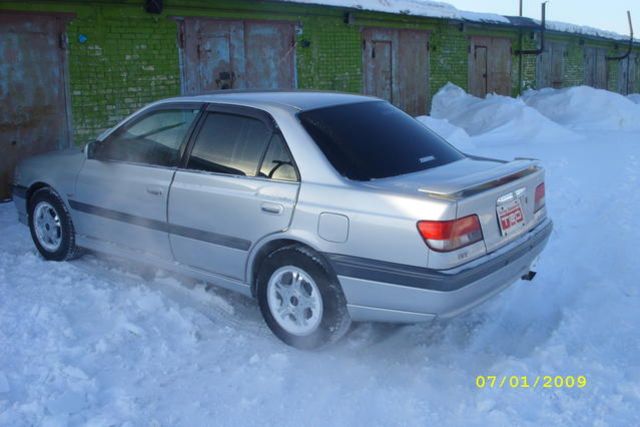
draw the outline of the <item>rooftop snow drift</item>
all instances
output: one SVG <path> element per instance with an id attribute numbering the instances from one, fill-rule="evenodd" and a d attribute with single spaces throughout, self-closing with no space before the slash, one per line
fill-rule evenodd
<path id="1" fill-rule="evenodd" d="M 540 24 L 539 20 L 523 17 L 503 16 L 498 14 L 462 11 L 450 4 L 442 2 L 426 0 L 302 0 L 276 0 L 294 3 L 322 5 L 396 14 L 409 15 L 483 23 L 509 25 L 517 27 L 534 28 Z M 593 37 L 617 40 L 628 40 L 628 35 L 622 35 L 614 32 L 591 27 L 555 21 L 546 21 L 547 30 L 578 34 Z"/>

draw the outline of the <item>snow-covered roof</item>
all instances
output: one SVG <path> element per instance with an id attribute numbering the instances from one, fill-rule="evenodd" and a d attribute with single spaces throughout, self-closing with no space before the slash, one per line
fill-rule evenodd
<path id="1" fill-rule="evenodd" d="M 554 21 L 546 21 L 545 25 L 548 30 L 571 33 L 594 37 L 604 38 L 618 40 L 629 40 L 629 35 L 622 35 L 618 33 L 587 26 L 578 25 L 569 23 Z"/>
<path id="2" fill-rule="evenodd" d="M 447 3 L 428 0 L 278 0 L 296 3 L 312 4 L 350 8 L 371 11 L 384 12 L 388 13 L 419 16 L 471 21 L 478 22 L 509 23 L 509 20 L 502 16 L 497 14 L 460 11 L 452 5 Z"/>
<path id="3" fill-rule="evenodd" d="M 429 0 L 277 0 L 295 3 L 323 5 L 397 14 L 457 20 L 470 22 L 530 27 L 541 22 L 535 19 L 519 17 L 508 17 L 497 14 L 462 11 L 450 4 L 442 2 Z M 548 30 L 582 35 L 586 36 L 619 40 L 628 40 L 628 36 L 609 31 L 591 27 L 555 21 L 546 21 L 546 26 Z"/>
<path id="4" fill-rule="evenodd" d="M 546 30 L 551 31 L 562 32 L 576 34 L 590 37 L 594 37 L 628 41 L 629 37 L 628 35 L 623 35 L 613 32 L 592 27 L 579 25 L 557 21 L 551 21 L 547 20 L 545 24 Z M 541 23 L 540 20 L 527 17 L 513 16 L 506 16 L 512 25 L 517 27 L 534 29 L 539 27 Z"/>

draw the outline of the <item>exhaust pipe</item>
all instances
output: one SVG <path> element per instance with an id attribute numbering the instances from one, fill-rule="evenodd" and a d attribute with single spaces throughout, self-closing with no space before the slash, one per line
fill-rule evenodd
<path id="1" fill-rule="evenodd" d="M 528 281 L 532 281 L 534 277 L 535 277 L 537 273 L 534 271 L 529 271 L 520 278 L 523 280 Z"/>

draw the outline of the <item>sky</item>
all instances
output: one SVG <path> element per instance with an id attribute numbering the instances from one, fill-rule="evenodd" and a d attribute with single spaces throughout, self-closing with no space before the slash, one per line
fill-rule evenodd
<path id="1" fill-rule="evenodd" d="M 547 20 L 568 22 L 573 24 L 586 25 L 617 32 L 624 35 L 629 35 L 629 30 L 626 11 L 631 10 L 634 27 L 634 32 L 636 37 L 640 36 L 640 0 L 550 0 L 547 5 Z M 506 15 L 518 15 L 519 0 L 443 0 L 461 10 L 495 13 Z M 523 15 L 534 18 L 540 18 L 541 0 L 523 0 Z"/>

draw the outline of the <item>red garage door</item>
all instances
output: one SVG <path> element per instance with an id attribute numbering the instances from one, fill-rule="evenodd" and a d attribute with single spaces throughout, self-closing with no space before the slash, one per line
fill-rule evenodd
<path id="1" fill-rule="evenodd" d="M 66 19 L 56 16 L 25 15 L 0 12 L 0 199 L 9 197 L 13 170 L 18 161 L 26 157 L 67 146 L 70 142 L 66 94 L 65 53 L 62 45 Z"/>

